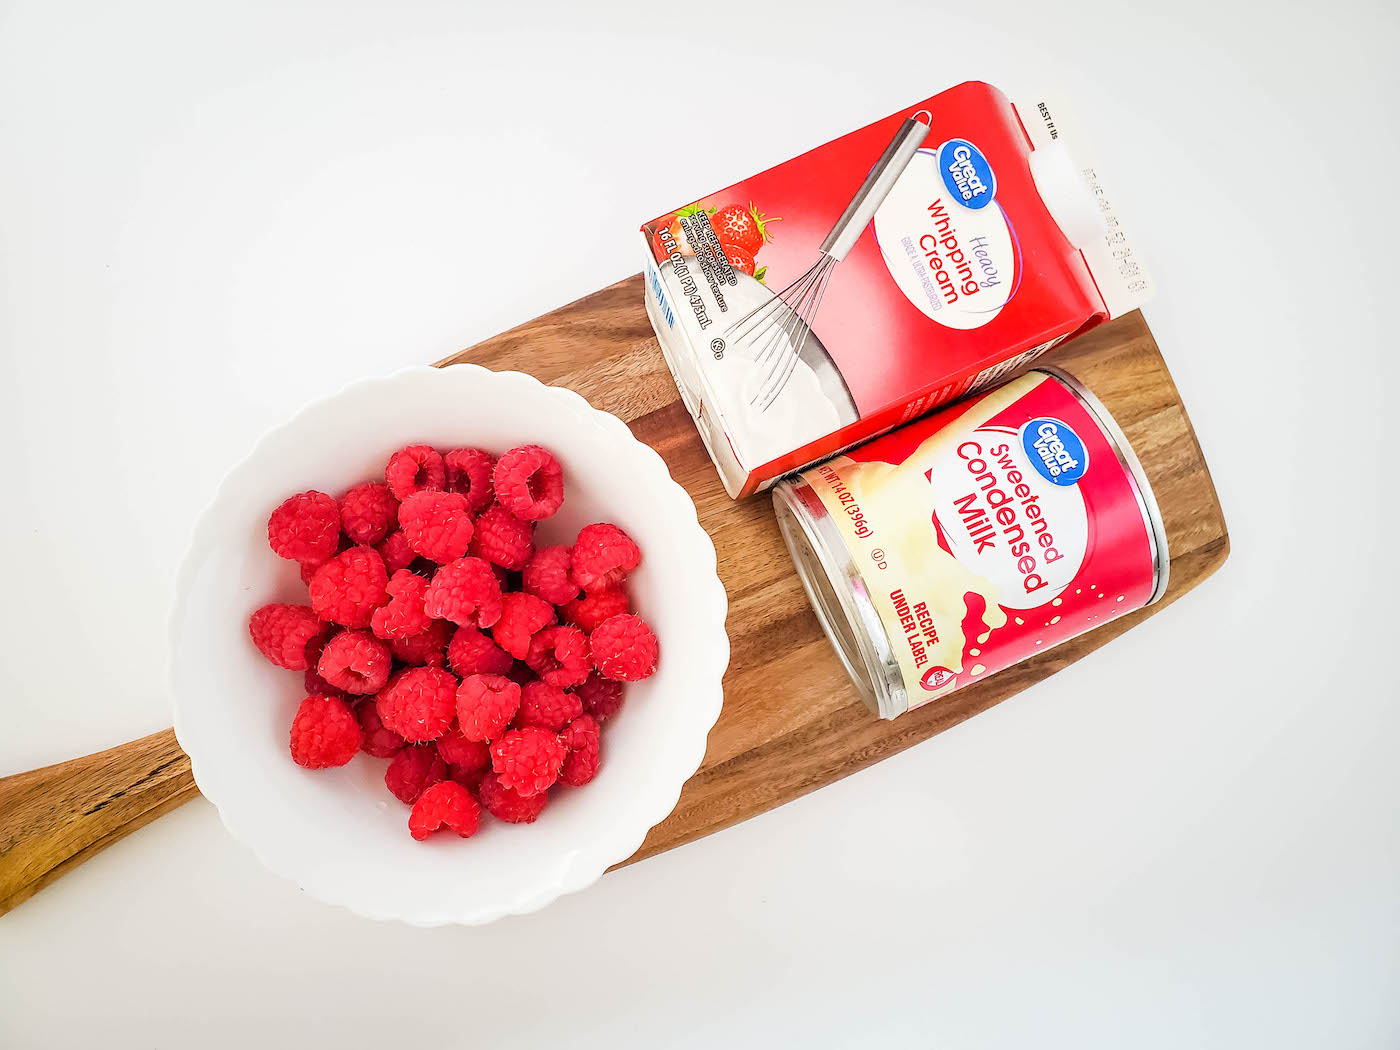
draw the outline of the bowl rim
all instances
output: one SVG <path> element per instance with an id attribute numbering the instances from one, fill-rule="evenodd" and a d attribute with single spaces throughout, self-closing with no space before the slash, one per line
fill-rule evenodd
<path id="1" fill-rule="evenodd" d="M 175 576 L 168 620 L 166 680 L 171 692 L 175 735 L 189 759 L 197 787 L 213 805 L 230 837 L 252 852 L 265 868 L 320 900 L 376 921 L 401 921 L 414 926 L 481 925 L 506 916 L 534 913 L 563 895 L 575 893 L 593 884 L 612 866 L 634 855 L 649 832 L 675 809 L 684 786 L 703 764 L 709 734 L 723 709 L 723 679 L 732 652 L 726 628 L 728 597 L 718 573 L 714 543 L 701 525 L 692 497 L 672 476 L 664 460 L 651 446 L 635 437 L 623 419 L 595 407 L 573 389 L 544 383 L 530 374 L 516 370 L 494 370 L 468 361 L 443 366 L 413 365 L 383 375 L 363 377 L 307 402 L 286 420 L 265 430 L 242 458 L 227 469 L 212 496 L 196 518 Z M 271 850 L 225 804 L 233 786 L 186 744 L 190 734 L 178 684 L 177 668 L 181 634 L 193 578 L 205 553 L 214 546 L 218 507 L 227 499 L 236 476 L 271 443 L 314 411 L 363 387 L 394 382 L 429 374 L 479 375 L 572 402 L 575 410 L 612 435 L 638 448 L 641 458 L 651 464 L 657 500 L 672 503 L 674 527 L 688 534 L 703 562 L 698 566 L 704 600 L 694 610 L 705 667 L 694 679 L 700 682 L 704 706 L 692 705 L 693 715 L 705 731 L 696 733 L 684 761 L 677 760 L 675 783 L 661 784 L 630 811 L 632 821 L 615 823 L 590 851 L 584 862 L 573 864 L 564 875 L 508 902 L 465 914 L 370 905 L 356 898 L 353 882 L 297 873 L 294 855 Z"/>

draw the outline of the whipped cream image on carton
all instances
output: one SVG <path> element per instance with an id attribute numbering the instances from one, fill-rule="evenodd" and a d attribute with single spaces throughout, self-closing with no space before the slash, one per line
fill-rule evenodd
<path id="1" fill-rule="evenodd" d="M 1140 305 L 1150 295 L 1150 282 L 1082 149 L 1070 152 L 1061 108 L 1041 100 L 1019 108 L 991 85 L 969 81 L 642 225 L 647 310 L 679 389 L 730 495 L 739 498 L 1018 371 L 1059 342 Z"/>

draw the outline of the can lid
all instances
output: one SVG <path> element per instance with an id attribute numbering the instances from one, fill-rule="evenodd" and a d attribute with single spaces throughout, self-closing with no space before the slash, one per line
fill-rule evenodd
<path id="1" fill-rule="evenodd" d="M 1076 378 L 1058 367 L 1040 365 L 1034 370 L 1048 374 L 1066 385 L 1080 400 L 1102 428 L 1112 439 L 1116 455 L 1120 463 L 1130 474 L 1136 498 L 1151 540 L 1153 552 L 1154 586 L 1146 605 L 1150 605 L 1161 599 L 1167 590 L 1169 580 L 1170 560 L 1167 535 L 1160 510 L 1142 466 L 1123 432 L 1106 407 Z"/>
<path id="2" fill-rule="evenodd" d="M 818 499 L 802 500 L 801 490 L 812 491 L 804 482 L 782 482 L 774 489 L 773 500 L 777 521 L 813 610 L 867 707 L 881 718 L 892 719 L 908 709 L 908 696 L 900 683 L 899 668 L 889 647 L 886 633 L 862 579 Z"/>

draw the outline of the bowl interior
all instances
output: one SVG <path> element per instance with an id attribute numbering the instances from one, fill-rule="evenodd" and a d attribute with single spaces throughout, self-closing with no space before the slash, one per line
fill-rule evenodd
<path id="1" fill-rule="evenodd" d="M 229 476 L 200 523 L 180 578 L 172 631 L 177 730 L 203 792 L 215 802 L 229 828 L 273 868 L 319 896 L 375 917 L 397 917 L 420 923 L 485 921 L 505 913 L 526 911 L 591 881 L 638 846 L 649 827 L 672 809 L 682 784 L 703 758 L 705 737 L 719 712 L 721 676 L 727 659 L 723 591 L 716 576 L 713 547 L 697 523 L 690 499 L 670 478 L 662 461 L 613 417 L 594 411 L 579 397 L 521 375 L 458 365 L 444 370 L 421 368 L 361 383 L 310 407 L 267 437 Z M 536 530 L 540 543 L 566 543 L 590 521 L 614 521 L 638 541 L 645 558 L 627 584 L 634 608 L 653 625 L 663 654 L 655 677 L 629 686 L 625 707 L 605 730 L 603 767 L 584 789 L 556 789 L 538 823 L 524 828 L 488 821 L 470 841 L 442 833 L 421 844 L 407 834 L 408 808 L 389 795 L 382 781 L 386 762 L 362 754 L 340 769 L 307 772 L 288 756 L 289 720 L 304 694 L 301 673 L 280 670 L 260 658 L 245 628 L 252 611 L 270 600 L 307 601 L 295 564 L 277 558 L 266 545 L 266 517 L 287 495 L 313 487 L 337 495 L 359 481 L 380 477 L 388 454 L 413 441 L 447 448 L 478 445 L 497 453 L 529 441 L 550 447 L 566 471 L 566 500 L 559 514 Z"/>

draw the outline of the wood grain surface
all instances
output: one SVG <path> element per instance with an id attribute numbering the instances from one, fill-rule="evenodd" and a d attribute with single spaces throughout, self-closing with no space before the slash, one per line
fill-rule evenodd
<path id="1" fill-rule="evenodd" d="M 198 795 L 189 760 L 178 745 L 172 728 L 103 752 L 0 779 L 0 916 L 117 840 Z"/>
<path id="2" fill-rule="evenodd" d="M 1170 587 L 1163 600 L 891 722 L 876 720 L 861 703 L 811 611 L 779 535 L 766 495 L 735 503 L 726 495 L 674 386 L 644 311 L 641 276 L 634 276 L 439 362 L 443 366 L 463 361 L 531 373 L 546 383 L 566 386 L 627 422 L 635 435 L 661 453 L 675 479 L 689 491 L 717 551 L 719 573 L 728 592 L 732 660 L 725 681 L 725 704 L 700 771 L 688 782 L 673 813 L 653 830 L 628 864 L 721 829 L 821 787 L 959 723 L 1086 655 L 1176 600 L 1220 566 L 1229 552 L 1228 534 L 1210 475 L 1170 374 L 1140 313 L 1132 313 L 1056 350 L 1043 360 L 1068 369 L 1095 393 L 1119 423 L 1144 466 L 1165 519 L 1171 557 Z M 188 763 L 169 730 L 87 758 L 0 780 L 0 914 L 117 839 L 196 794 Z"/>

